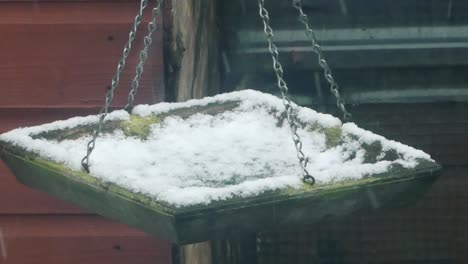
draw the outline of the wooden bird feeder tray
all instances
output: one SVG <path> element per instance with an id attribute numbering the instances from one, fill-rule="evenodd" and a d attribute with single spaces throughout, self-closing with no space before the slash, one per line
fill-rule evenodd
<path id="1" fill-rule="evenodd" d="M 82 170 L 69 168 L 58 162 L 39 154 L 29 147 L 13 141 L 6 136 L 0 136 L 0 156 L 20 182 L 32 188 L 43 191 L 96 213 L 127 224 L 166 240 L 179 244 L 186 244 L 213 239 L 232 237 L 244 232 L 255 232 L 313 223 L 328 215 L 345 215 L 371 209 L 401 206 L 415 201 L 423 195 L 439 174 L 441 167 L 431 159 L 417 159 L 417 164 L 410 169 L 392 163 L 385 172 L 356 179 L 337 180 L 326 183 L 317 182 L 314 186 L 303 184 L 298 186 L 267 190 L 254 195 L 233 196 L 204 203 L 197 203 L 185 205 L 174 205 L 158 198 L 93 176 L 93 164 L 90 175 Z M 180 120 L 185 120 L 196 115 L 215 117 L 227 112 L 236 113 L 241 107 L 243 100 L 232 97 L 224 100 L 206 99 L 185 104 L 177 104 L 164 110 L 157 110 L 157 122 L 163 124 L 170 118 L 176 117 Z M 65 140 L 74 140 L 92 133 L 91 127 L 96 124 L 92 123 L 46 131 L 37 130 L 28 134 L 29 140 L 59 142 Z M 380 143 L 361 145 L 366 151 L 366 162 L 372 164 L 381 159 L 388 159 L 390 163 L 399 155 L 398 151 L 392 150 L 394 158 L 384 157 L 381 145 L 389 140 L 382 139 Z M 128 121 L 113 120 L 106 121 L 103 130 L 103 134 L 127 130 L 129 122 L 140 122 L 140 118 L 156 120 L 153 114 L 149 117 L 132 118 Z M 308 127 L 316 132 L 329 133 L 319 123 L 299 120 L 303 128 Z M 260 101 L 257 107 L 267 107 L 281 127 L 284 118 L 271 107 Z M 344 134 L 330 148 L 343 144 Z M 360 143 L 360 138 L 355 134 L 355 141 Z M 18 132 L 9 132 L 10 136 Z M 129 131 L 127 137 L 133 137 Z M 304 152 L 309 152 L 305 145 Z"/>

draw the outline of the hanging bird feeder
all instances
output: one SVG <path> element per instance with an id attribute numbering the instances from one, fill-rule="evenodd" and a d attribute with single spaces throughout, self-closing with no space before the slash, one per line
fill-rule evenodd
<path id="1" fill-rule="evenodd" d="M 437 177 L 441 168 L 426 153 L 360 129 L 353 123 L 343 123 L 337 118 L 295 105 L 288 98 L 288 90 L 278 58 L 278 51 L 273 42 L 273 34 L 263 0 L 259 0 L 260 15 L 263 22 L 282 98 L 250 90 L 180 103 L 132 106 L 159 13 L 161 0 L 153 10 L 153 19 L 150 23 L 126 109 L 109 113 L 108 109 L 131 47 L 146 1 L 142 1 L 141 7 L 106 99 L 106 103 L 99 115 L 75 118 L 34 127 L 20 128 L 0 135 L 0 155 L 19 180 L 26 185 L 46 192 L 104 216 L 117 220 L 178 244 L 183 244 L 238 235 L 243 232 L 253 232 L 314 222 L 328 215 L 345 215 L 363 210 L 399 206 L 416 201 Z M 349 117 L 335 81 L 316 41 L 299 1 L 295 0 L 294 4 L 319 56 L 322 67 L 345 117 Z"/>

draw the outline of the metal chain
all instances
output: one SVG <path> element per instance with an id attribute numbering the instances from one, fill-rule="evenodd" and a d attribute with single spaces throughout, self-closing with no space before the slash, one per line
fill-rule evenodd
<path id="1" fill-rule="evenodd" d="M 135 17 L 134 22 L 130 31 L 128 40 L 124 47 L 120 61 L 118 63 L 116 72 L 113 77 L 111 82 L 111 86 L 110 90 L 106 94 L 105 105 L 99 112 L 99 118 L 98 127 L 94 131 L 92 139 L 88 142 L 87 147 L 87 152 L 85 157 L 81 160 L 81 164 L 84 170 L 89 173 L 89 159 L 95 147 L 97 137 L 101 132 L 105 117 L 107 116 L 110 104 L 111 104 L 115 91 L 119 85 L 120 77 L 124 69 L 126 64 L 126 60 L 128 57 L 132 48 L 132 44 L 135 39 L 138 26 L 141 24 L 143 12 L 146 7 L 148 3 L 148 0 L 141 0 L 140 7 L 136 16 Z"/>
<path id="2" fill-rule="evenodd" d="M 269 14 L 264 5 L 264 0 L 258 0 L 259 9 L 259 13 L 264 25 L 264 32 L 267 38 L 268 43 L 269 47 L 269 51 L 271 55 L 273 63 L 273 68 L 277 78 L 277 84 L 280 90 L 282 95 L 283 103 L 285 107 L 286 116 L 292 133 L 292 138 L 295 145 L 296 150 L 299 161 L 303 174 L 302 180 L 307 183 L 311 185 L 315 184 L 315 178 L 309 174 L 306 167 L 307 167 L 308 160 L 302 150 L 302 141 L 298 133 L 298 125 L 296 121 L 296 116 L 293 108 L 292 103 L 288 96 L 288 88 L 286 83 L 283 78 L 284 72 L 282 66 L 279 61 L 279 54 L 277 46 L 273 42 L 273 30 L 270 25 L 270 21 Z"/>
<path id="3" fill-rule="evenodd" d="M 148 55 L 148 50 L 152 43 L 152 35 L 157 27 L 157 20 L 159 16 L 162 2 L 162 0 L 157 0 L 157 5 L 152 9 L 152 13 L 153 17 L 151 22 L 148 25 L 148 32 L 144 39 L 144 48 L 140 52 L 140 61 L 136 67 L 136 74 L 132 82 L 132 88 L 128 95 L 128 102 L 124 109 L 130 112 L 133 107 L 135 96 L 137 93 L 142 74 L 144 70 L 144 66 L 146 62 Z"/>
<path id="4" fill-rule="evenodd" d="M 339 91 L 339 87 L 332 75 L 332 72 L 324 56 L 320 45 L 319 45 L 314 31 L 311 29 L 308 17 L 303 11 L 302 6 L 302 0 L 292 0 L 292 4 L 295 9 L 298 10 L 299 16 L 299 20 L 305 27 L 305 32 L 308 37 L 312 43 L 312 47 L 314 52 L 318 55 L 318 62 L 321 67 L 324 71 L 324 76 L 330 85 L 330 90 L 334 95 L 337 101 L 337 107 L 342 110 L 343 116 L 343 120 L 348 120 L 351 118 L 351 114 L 347 110 L 345 106 L 345 102 Z"/>

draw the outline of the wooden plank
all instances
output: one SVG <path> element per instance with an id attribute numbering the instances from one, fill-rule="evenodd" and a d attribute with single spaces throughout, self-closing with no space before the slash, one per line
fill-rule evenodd
<path id="1" fill-rule="evenodd" d="M 22 127 L 33 126 L 51 122 L 58 120 L 62 120 L 77 116 L 81 116 L 94 115 L 98 113 L 99 107 L 79 108 L 48 107 L 46 108 L 31 108 L 27 107 L 15 108 L 0 107 L 0 133 L 6 132 L 15 128 Z"/>
<path id="2" fill-rule="evenodd" d="M 65 213 L 82 212 L 73 207 L 68 208 L 61 202 L 40 193 L 31 191 L 16 182 L 12 175 L 8 173 L 6 184 L 0 185 L 0 193 L 4 194 L 7 199 L 0 199 L 0 213 Z M 458 131 L 455 133 L 461 141 L 456 144 L 448 144 L 448 141 L 440 140 L 444 138 L 448 140 L 452 139 L 452 134 L 448 134 L 433 143 L 426 145 L 416 144 L 420 135 L 417 134 L 413 137 L 404 134 L 406 133 L 411 134 L 420 125 L 416 124 L 404 126 L 405 131 L 401 131 L 402 126 L 395 123 L 394 125 L 385 126 L 386 129 L 377 131 L 391 139 L 397 139 L 409 144 L 417 148 L 421 148 L 431 154 L 433 158 L 445 165 L 454 165 L 467 164 L 466 158 L 468 141 L 462 141 L 461 133 Z M 69 109 L 0 109 L 0 119 L 2 122 L 0 125 L 0 133 L 16 127 L 34 125 L 59 119 L 67 118 L 76 115 L 81 115 L 94 114 L 96 110 L 92 109 L 83 110 Z M 429 131 L 430 125 L 422 125 L 421 132 L 425 132 L 427 136 L 437 136 L 437 129 Z M 413 111 L 410 107 L 406 107 L 406 111 Z M 405 117 L 411 119 L 412 115 L 405 115 Z M 437 110 L 432 113 L 435 115 L 441 110 Z M 452 126 L 454 125 L 447 124 L 440 127 Z M 433 109 L 440 109 L 441 107 L 434 106 Z M 378 111 L 369 111 L 369 113 L 374 113 Z M 386 117 L 381 122 L 386 122 Z"/>
<path id="3" fill-rule="evenodd" d="M 0 202 L 0 215 L 9 214 L 83 214 L 87 212 L 66 202 L 62 201 L 43 192 L 33 190 L 19 183 L 15 177 L 2 161 L 0 161 L 0 174 L 2 181 L 0 188 L 1 197 Z"/>
<path id="4" fill-rule="evenodd" d="M 165 24 L 171 36 L 165 36 L 168 40 L 164 46 L 164 51 L 167 56 L 168 60 L 165 64 L 166 72 L 169 73 L 167 77 L 167 90 L 174 94 L 167 93 L 176 101 L 184 101 L 190 99 L 203 97 L 216 94 L 220 92 L 221 79 L 219 62 L 220 58 L 220 51 L 219 32 L 217 19 L 219 19 L 217 14 L 219 3 L 217 0 L 211 0 L 209 1 L 167 1 L 166 8 L 173 11 L 171 17 L 166 16 Z M 180 252 L 180 258 L 173 259 L 179 263 L 204 264 L 209 264 L 213 262 L 212 258 L 211 241 L 207 241 L 180 247 L 176 247 L 175 251 Z"/>
<path id="5" fill-rule="evenodd" d="M 386 174 L 379 177 L 352 181 L 348 183 L 294 191 L 290 190 L 286 193 L 267 193 L 256 197 L 237 199 L 204 205 L 197 205 L 181 208 L 172 208 L 160 203 L 154 203 L 143 194 L 131 192 L 115 185 L 99 181 L 87 175 L 70 171 L 45 160 L 31 156 L 27 151 L 14 148 L 4 143 L 0 154 L 19 180 L 32 188 L 40 189 L 108 217 L 119 220 L 165 239 L 182 244 L 197 242 L 206 239 L 232 237 L 242 233 L 280 226 L 314 222 L 329 214 L 344 215 L 360 210 L 372 209 L 373 201 L 378 201 L 379 207 L 397 207 L 413 202 L 420 197 L 436 178 L 440 169 L 437 164 L 430 162 L 420 163 L 415 169 L 394 168 Z M 375 192 L 374 199 L 368 199 L 368 192 Z M 291 213 L 296 216 L 291 218 Z"/>
<path id="6" fill-rule="evenodd" d="M 208 1 L 172 1 L 173 16 L 171 37 L 172 41 L 165 51 L 172 60 L 168 62 L 168 66 L 172 71 L 168 79 L 174 81 L 168 83 L 168 88 L 174 90 L 176 94 L 174 98 L 178 101 L 184 101 L 195 98 L 200 98 L 219 93 L 221 81 L 219 59 L 220 61 L 220 47 L 217 9 L 218 11 L 218 0 L 212 0 Z"/>
<path id="7" fill-rule="evenodd" d="M 1 25 L 0 30 L 5 38 L 0 44 L 0 49 L 8 52 L 2 55 L 4 63 L 0 68 L 0 85 L 3 95 L 0 99 L 0 105 L 7 106 L 13 106 L 18 105 L 27 106 L 62 105 L 76 106 L 78 105 L 97 106 L 104 104 L 104 98 L 128 33 L 128 26 L 103 25 L 89 26 L 29 26 L 25 25 L 16 27 L 16 32 L 9 32 Z M 137 98 L 138 102 L 147 101 L 153 99 L 153 86 L 160 86 L 162 81 L 162 74 L 161 59 L 156 59 L 155 63 L 150 62 L 154 58 L 150 58 L 145 72 Z M 115 94 L 114 105 L 124 105 L 138 58 L 138 54 L 134 53 L 128 59 L 127 68 L 121 79 L 120 89 Z M 139 40 L 135 46 L 135 51 L 142 47 Z M 157 40 L 154 50 L 159 51 Z M 35 43 L 34 48 L 29 48 L 31 42 Z M 21 30 L 30 32 L 20 35 Z M 163 98 L 154 98 L 160 102 Z"/>
<path id="8" fill-rule="evenodd" d="M 116 1 L 101 1 L 89 0 L 84 3 L 75 0 L 65 1 L 33 1 L 28 0 L 16 2 L 8 1 L 0 3 L 0 24 L 5 24 L 9 25 L 16 24 L 83 24 L 87 25 L 92 24 L 124 24 L 129 25 L 133 23 L 133 19 L 138 10 L 140 1 L 132 0 L 120 0 L 115 4 Z M 150 2 L 145 13 L 144 21 L 149 21 L 151 16 L 149 11 L 153 4 Z"/>
<path id="9" fill-rule="evenodd" d="M 60 264 L 67 263 L 71 264 L 78 263 L 166 263 L 170 263 L 170 245 L 164 242 L 121 224 L 95 216 L 0 216 L 0 263 L 11 264 Z"/>
<path id="10" fill-rule="evenodd" d="M 105 3 L 111 2 L 116 3 L 134 2 L 138 0 L 4 0 L 4 2 L 8 2 L 13 3 L 13 2 L 20 3 L 30 3 L 28 4 L 35 3 L 49 3 L 53 2 L 56 3 L 65 2 L 84 3 L 88 4 L 91 3 L 96 3 L 96 2 L 100 3 L 104 2 Z"/>
<path id="11" fill-rule="evenodd" d="M 38 11 L 23 10 L 16 5 L 2 3 L 0 10 L 0 30 L 3 34 L 0 46 L 2 61 L 0 68 L 0 85 L 3 95 L 0 99 L 0 106 L 46 106 L 55 105 L 78 106 L 99 106 L 103 104 L 105 95 L 126 41 L 135 11 L 134 4 L 115 5 L 111 3 L 93 5 L 89 4 L 76 6 L 70 3 L 63 3 L 58 5 L 46 4 L 39 4 Z M 155 93 L 161 86 L 163 78 L 161 32 L 157 30 L 154 45 L 147 63 L 137 98 L 137 102 L 162 101 L 162 93 Z M 130 82 L 135 73 L 135 67 L 139 60 L 138 51 L 142 46 L 142 35 L 134 46 L 134 51 L 128 59 L 126 70 L 122 76 L 119 89 L 115 94 L 114 105 L 125 105 Z M 146 33 L 146 27 L 141 27 L 140 33 Z M 103 11 L 111 7 L 111 11 Z"/>
<path id="12" fill-rule="evenodd" d="M 0 162 L 0 176 L 2 179 L 2 184 L 0 184 L 0 191 L 2 198 L 0 201 L 0 214 L 81 214 L 87 212 L 60 200 L 45 193 L 33 190 L 19 183 L 16 179 L 3 163 L 4 162 Z M 98 110 L 97 108 L 81 109 L 69 108 L 71 109 L 55 108 L 34 109 L 24 108 L 14 109 L 0 108 L 0 133 L 22 126 L 31 126 L 51 122 L 57 120 L 66 119 L 78 115 L 86 115 L 95 114 Z"/>
<path id="13" fill-rule="evenodd" d="M 95 114 L 103 102 L 107 87 L 127 36 L 134 15 L 135 3 L 117 5 L 110 3 L 105 4 L 41 3 L 35 6 L 35 11 L 24 6 L 10 3 L 0 3 L 0 30 L 5 37 L 0 43 L 4 63 L 0 67 L 0 85 L 3 95 L 0 99 L 0 133 L 21 126 L 30 126 L 79 115 Z M 0 214 L 71 213 L 83 213 L 84 211 L 43 193 L 33 191 L 19 184 L 2 163 L 0 173 L 6 176 L 5 184 L 0 184 L 0 191 L 5 199 L 0 199 Z M 136 103 L 147 103 L 162 100 L 162 89 L 152 89 L 153 85 L 159 83 L 162 79 L 161 59 L 150 56 Z M 133 77 L 134 67 L 137 62 L 137 53 L 129 57 L 127 70 L 122 79 L 121 86 L 116 95 L 116 106 L 125 104 L 129 81 Z M 152 54 L 161 56 L 160 39 L 161 33 L 158 33 Z M 137 42 L 135 48 L 141 47 L 141 42 Z M 70 14 L 64 15 L 66 10 L 71 10 Z M 12 26 L 5 23 L 17 23 Z M 79 15 L 83 11 L 87 15 Z M 100 25 L 92 23 L 105 23 Z"/>

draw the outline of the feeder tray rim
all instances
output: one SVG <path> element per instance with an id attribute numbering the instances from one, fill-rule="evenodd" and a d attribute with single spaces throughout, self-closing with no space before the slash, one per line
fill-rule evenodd
<path id="1" fill-rule="evenodd" d="M 423 177 L 428 177 L 428 173 L 432 175 L 436 174 L 442 170 L 442 166 L 433 162 L 427 162 L 403 173 L 399 172 L 397 176 L 387 176 L 395 173 L 389 173 L 384 177 L 374 176 L 366 178 L 356 179 L 323 185 L 305 186 L 304 188 L 294 189 L 289 193 L 285 193 L 280 190 L 270 192 L 251 197 L 240 197 L 230 200 L 213 201 L 211 204 L 197 204 L 185 206 L 177 206 L 156 200 L 152 197 L 126 189 L 113 183 L 105 183 L 110 186 L 136 195 L 142 195 L 146 198 L 151 199 L 152 204 L 148 204 L 144 202 L 133 199 L 118 192 L 109 191 L 104 188 L 81 179 L 81 177 L 77 176 L 78 172 L 72 170 L 66 171 L 46 164 L 51 163 L 59 165 L 59 163 L 42 158 L 37 159 L 38 155 L 34 153 L 0 140 L 0 151 L 21 159 L 25 162 L 32 163 L 46 170 L 52 171 L 63 176 L 72 181 L 87 185 L 91 188 L 97 188 L 111 193 L 129 201 L 139 204 L 148 209 L 167 216 L 176 218 L 215 211 L 235 210 L 246 206 L 245 204 L 249 202 L 253 202 L 258 205 L 272 204 L 281 201 L 293 201 L 312 197 L 318 194 L 331 194 L 361 188 L 365 188 L 392 183 L 402 182 Z M 88 174 L 86 175 L 99 181 L 101 180 Z"/>

